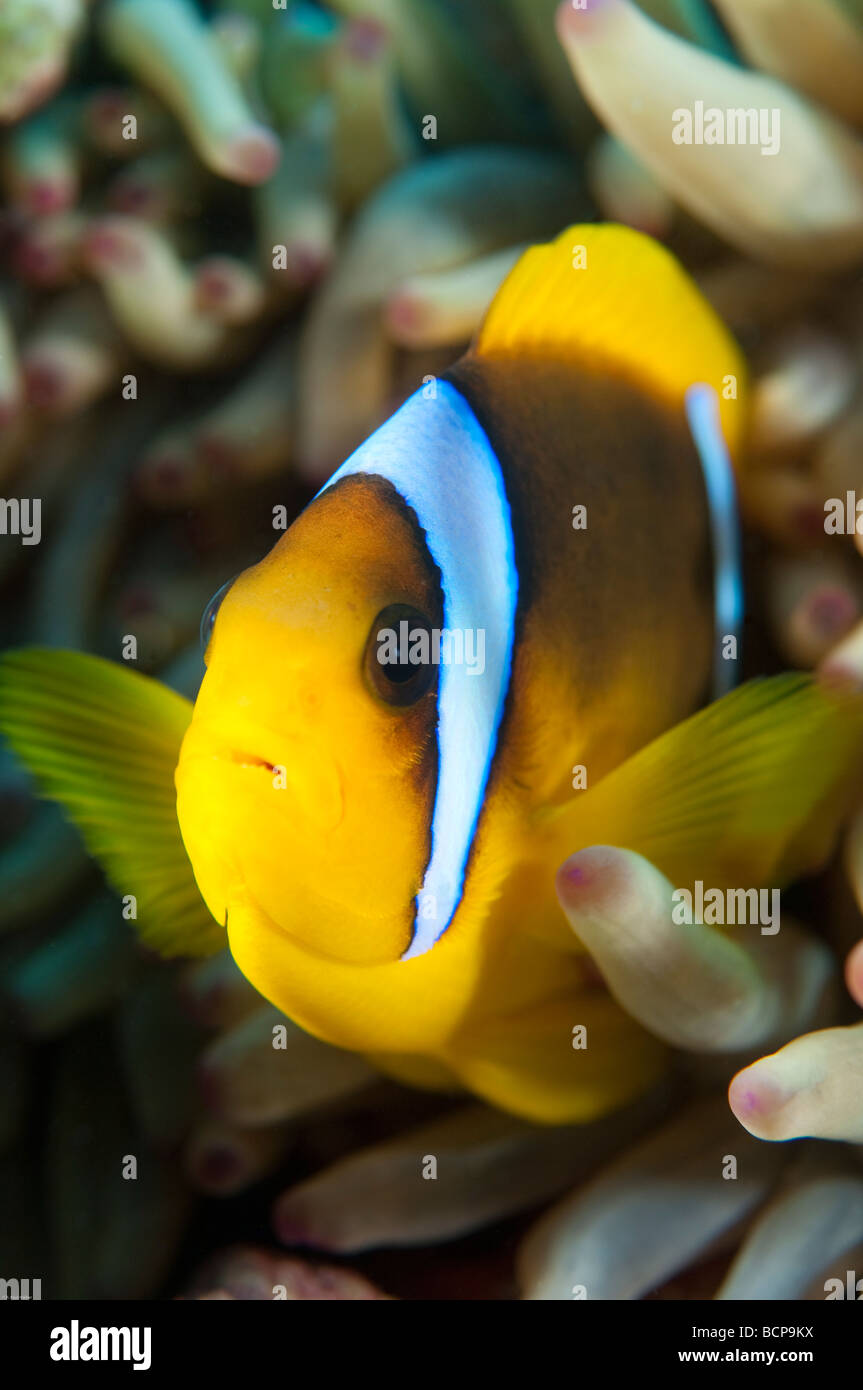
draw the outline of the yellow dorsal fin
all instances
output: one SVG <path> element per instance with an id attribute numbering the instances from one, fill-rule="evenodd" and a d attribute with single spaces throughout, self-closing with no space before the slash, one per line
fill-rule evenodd
<path id="1" fill-rule="evenodd" d="M 687 388 L 698 382 L 713 386 L 719 398 L 723 434 L 731 454 L 736 453 L 741 431 L 746 369 L 742 355 L 733 337 L 672 254 L 650 237 L 623 226 L 608 224 L 572 225 L 552 242 L 530 248 L 518 261 L 493 300 L 477 338 L 474 352 L 487 359 L 534 355 L 617 373 L 681 408 Z"/>

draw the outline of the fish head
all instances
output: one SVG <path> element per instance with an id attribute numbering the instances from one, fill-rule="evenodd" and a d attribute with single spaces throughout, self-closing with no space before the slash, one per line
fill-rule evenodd
<path id="1" fill-rule="evenodd" d="M 437 771 L 436 669 L 431 662 L 394 660 L 391 638 L 401 624 L 432 630 L 443 622 L 440 581 L 415 518 L 391 485 L 381 477 L 348 476 L 328 488 L 313 501 L 261 562 L 241 574 L 224 592 L 206 639 L 206 671 L 180 754 L 176 778 L 178 820 L 200 891 L 213 915 L 224 923 L 232 900 L 243 893 L 279 928 L 316 953 L 344 962 L 375 964 L 397 960 L 409 945 L 429 844 Z"/>

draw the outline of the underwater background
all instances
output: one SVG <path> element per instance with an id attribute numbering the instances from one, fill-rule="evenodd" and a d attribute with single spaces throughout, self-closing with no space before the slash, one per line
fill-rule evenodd
<path id="1" fill-rule="evenodd" d="M 746 468 L 740 480 L 747 557 L 746 674 L 825 666 L 839 682 L 863 684 L 863 536 L 828 532 L 824 506 L 863 483 L 863 0 L 654 0 L 583 3 L 585 37 L 556 20 L 557 0 L 336 0 L 328 5 L 250 0 L 197 6 L 182 0 L 0 0 L 0 483 L 5 497 L 41 499 L 39 534 L 0 534 L 0 643 L 74 648 L 123 660 L 132 637 L 137 667 L 193 698 L 203 671 L 198 624 L 210 597 L 263 555 L 338 464 L 410 394 L 460 356 L 520 251 L 578 221 L 622 221 L 674 250 L 744 348 L 753 378 Z M 0 753 L 0 1277 L 42 1279 L 42 1298 L 216 1297 L 362 1300 L 568 1298 L 580 1242 L 597 1241 L 592 1284 L 603 1298 L 822 1298 L 825 1278 L 863 1267 L 862 1100 L 835 1144 L 761 1144 L 739 1128 L 723 1093 L 743 1060 L 686 1054 L 661 1089 L 593 1126 L 535 1127 L 470 1100 L 409 1089 L 383 1079 L 363 1060 L 293 1031 L 283 1051 L 271 1045 L 280 1018 L 223 954 L 201 963 L 165 963 L 144 949 L 73 828 L 5 750 Z M 829 945 L 837 970 L 861 934 L 862 819 L 851 822 L 845 860 L 787 896 L 792 912 Z M 684 163 L 669 131 L 669 89 L 675 104 L 781 111 L 781 155 L 755 143 Z M 747 1157 L 742 1181 L 718 1186 L 703 1167 L 727 1134 L 728 1152 Z M 860 1010 L 838 990 L 826 1022 L 859 1024 Z M 841 1084 L 863 1097 L 859 1049 Z M 118 1156 L 134 1159 L 135 1180 L 117 1181 Z"/>

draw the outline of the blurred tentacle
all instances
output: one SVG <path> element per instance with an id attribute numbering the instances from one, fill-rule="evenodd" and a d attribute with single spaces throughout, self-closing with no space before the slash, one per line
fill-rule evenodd
<path id="1" fill-rule="evenodd" d="M 463 151 L 416 165 L 386 185 L 360 212 L 332 274 L 311 307 L 301 338 L 300 375 L 301 414 L 299 438 L 300 467 L 309 478 L 322 479 L 384 418 L 392 355 L 384 330 L 382 307 L 391 290 L 411 275 L 452 269 L 523 239 L 543 237 L 559 224 L 562 213 L 574 211 L 577 197 L 568 165 L 552 157 L 528 155 L 520 151 L 492 147 Z"/>
<path id="2" fill-rule="evenodd" d="M 844 1258 L 863 1241 L 863 1175 L 845 1156 L 809 1152 L 787 1173 L 784 1182 L 753 1225 L 715 1297 L 720 1300 L 800 1300 L 815 1276 L 825 1274 L 840 1258 Z"/>
<path id="3" fill-rule="evenodd" d="M 863 1144 L 863 1022 L 849 1027 L 826 1029 L 796 1038 L 779 1051 L 754 1063 L 735 1076 L 729 1089 L 729 1102 L 734 1113 L 749 1133 L 775 1142 L 804 1136 Z"/>
<path id="4" fill-rule="evenodd" d="M 854 124 L 863 124 L 863 85 L 859 79 L 863 67 L 863 31 L 834 0 L 774 0 L 716 0 L 717 7 L 748 61 L 806 94 L 842 118 Z"/>
<path id="5" fill-rule="evenodd" d="M 519 1274 L 524 1297 L 530 1300 L 631 1299 L 641 1297 L 699 1257 L 731 1241 L 740 1224 L 767 1195 L 784 1159 L 780 1150 L 756 1143 L 737 1132 L 722 1102 L 710 1100 L 688 1110 L 671 1124 L 642 1141 L 603 1172 L 552 1209 L 530 1231 L 519 1254 Z"/>
<path id="6" fill-rule="evenodd" d="M 198 11 L 186 0 L 111 0 L 102 15 L 102 30 L 107 49 L 113 57 L 147 85 L 151 86 L 177 116 L 194 148 L 213 171 L 241 183 L 257 184 L 270 176 L 278 163 L 279 145 L 273 133 L 257 121 L 223 55 Z"/>
<path id="7" fill-rule="evenodd" d="M 374 1074 L 361 1058 L 322 1043 L 302 1032 L 275 1009 L 265 1008 L 234 1026 L 210 1044 L 200 1060 L 199 1075 L 208 1103 L 218 1116 L 237 1125 L 262 1126 L 306 1114 L 355 1093 L 374 1081 Z"/>
<path id="8" fill-rule="evenodd" d="M 657 1107 L 657 1098 L 631 1106 L 590 1126 L 537 1128 L 483 1107 L 462 1107 L 439 1120 L 405 1132 L 384 1143 L 358 1151 L 283 1194 L 274 1211 L 275 1230 L 286 1244 L 302 1244 L 341 1253 L 391 1246 L 415 1245 L 452 1239 L 542 1202 L 583 1176 L 646 1123 Z"/>
<path id="9" fill-rule="evenodd" d="M 751 1048 L 771 1037 L 788 1036 L 810 1023 L 829 997 L 834 972 L 830 953 L 821 943 L 786 921 L 776 936 L 748 936 L 745 946 L 709 926 L 676 924 L 673 915 L 673 885 L 646 860 L 629 851 L 596 846 L 573 855 L 558 873 L 558 896 L 575 932 L 589 951 L 618 1003 L 653 1033 L 679 1048 L 709 1052 Z"/>
<path id="10" fill-rule="evenodd" d="M 627 0 L 589 0 L 585 8 L 563 3 L 558 12 L 558 33 L 574 73 L 589 101 L 608 127 L 642 159 L 677 200 L 733 244 L 751 254 L 806 268 L 815 256 L 822 265 L 850 265 L 863 252 L 863 148 L 840 123 L 815 110 L 788 87 L 773 78 L 732 66 L 663 30 Z M 773 146 L 760 129 L 758 139 L 733 144 L 701 141 L 693 126 L 688 143 L 686 120 L 693 121 L 697 102 L 705 110 L 763 112 L 773 119 Z M 758 186 L 758 199 L 751 197 L 752 186 Z"/>

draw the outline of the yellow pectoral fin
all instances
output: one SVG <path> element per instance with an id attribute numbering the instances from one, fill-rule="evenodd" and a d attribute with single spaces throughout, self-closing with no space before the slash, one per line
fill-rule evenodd
<path id="1" fill-rule="evenodd" d="M 665 1072 L 667 1047 L 645 1032 L 605 991 L 593 990 L 548 1003 L 516 1015 L 497 1018 L 458 1035 L 445 1059 L 466 1087 L 492 1104 L 531 1121 L 548 1124 L 585 1123 L 615 1109 L 649 1089 Z"/>
<path id="2" fill-rule="evenodd" d="M 160 683 L 102 658 L 71 651 L 31 648 L 7 653 L 0 660 L 0 731 L 35 778 L 42 792 L 61 804 L 81 831 L 87 848 L 100 863 L 117 892 L 136 898 L 136 927 L 144 942 L 165 955 L 208 955 L 225 947 L 225 932 L 208 913 L 196 885 L 177 822 L 174 774 L 181 742 L 191 716 L 192 704 Z"/>
<path id="3" fill-rule="evenodd" d="M 696 878 L 715 887 L 780 885 L 819 869 L 833 848 L 841 821 L 858 789 L 863 757 L 863 710 L 859 701 L 840 701 L 822 690 L 808 675 L 788 674 L 749 682 L 665 733 L 607 776 L 574 807 L 559 814 L 561 858 L 584 846 L 603 843 L 637 851 L 680 886 Z"/>

